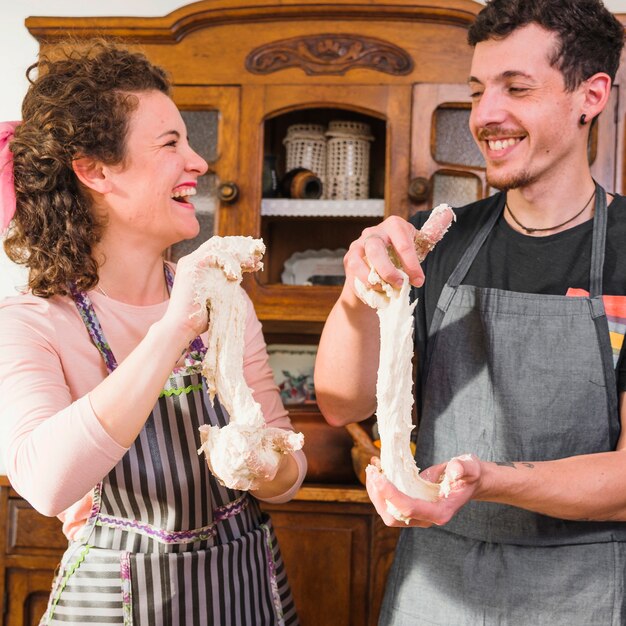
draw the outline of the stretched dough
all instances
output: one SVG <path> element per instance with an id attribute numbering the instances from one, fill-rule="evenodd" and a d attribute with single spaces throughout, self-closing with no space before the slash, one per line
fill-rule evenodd
<path id="1" fill-rule="evenodd" d="M 244 338 L 247 307 L 240 285 L 245 271 L 257 271 L 263 267 L 261 259 L 265 251 L 264 241 L 250 237 L 236 236 L 223 237 L 215 236 L 203 245 L 205 255 L 203 263 L 197 266 L 195 275 L 196 301 L 207 306 L 209 311 L 208 347 L 203 362 L 202 372 L 206 380 L 211 403 L 217 395 L 230 417 L 230 423 L 224 427 L 204 425 L 200 427 L 202 445 L 198 452 L 204 452 L 209 468 L 222 484 L 232 489 L 243 490 L 255 489 L 261 481 L 273 478 L 283 454 L 303 448 L 303 434 L 267 426 L 259 403 L 255 401 L 243 375 Z"/>
<path id="2" fill-rule="evenodd" d="M 433 501 L 441 495 L 447 495 L 449 488 L 448 482 L 432 483 L 421 478 L 410 447 L 410 434 L 414 427 L 412 421 L 413 393 L 413 375 L 412 360 L 414 348 L 413 335 L 413 311 L 417 302 L 409 303 L 410 286 L 407 275 L 400 269 L 403 276 L 401 289 L 395 289 L 380 278 L 373 267 L 367 280 L 372 285 L 380 285 L 383 291 L 377 291 L 367 288 L 359 279 L 355 279 L 355 290 L 363 301 L 376 310 L 380 323 L 380 354 L 376 392 L 377 402 L 376 416 L 381 445 L 381 467 L 388 480 L 409 497 Z M 456 216 L 451 208 L 444 204 L 436 207 L 416 237 L 416 249 L 420 262 L 443 236 Z M 388 500 L 387 507 L 397 520 L 409 522 Z"/>

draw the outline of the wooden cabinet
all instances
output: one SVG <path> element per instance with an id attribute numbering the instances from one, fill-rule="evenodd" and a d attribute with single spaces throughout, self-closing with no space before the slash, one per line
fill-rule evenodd
<path id="1" fill-rule="evenodd" d="M 302 626 L 316 626 L 320 624 L 359 626 L 373 626 L 377 624 L 387 574 L 392 560 L 399 531 L 385 526 L 369 501 L 363 487 L 330 487 L 306 485 L 293 501 L 282 505 L 262 505 L 271 515 L 281 547 Z"/>
<path id="2" fill-rule="evenodd" d="M 212 166 L 202 186 L 199 211 L 203 226 L 199 241 L 214 234 L 262 237 L 266 242 L 265 271 L 246 276 L 245 285 L 268 334 L 308 334 L 313 344 L 339 292 L 339 286 L 282 284 L 281 277 L 286 261 L 295 253 L 310 250 L 346 248 L 364 227 L 394 213 L 405 217 L 444 201 L 456 206 L 492 193 L 485 181 L 483 161 L 467 129 L 469 106 L 467 82 L 472 53 L 466 42 L 466 31 L 482 5 L 471 0 L 381 0 L 365 3 L 355 0 L 281 2 L 262 0 L 208 0 L 192 3 L 160 18 L 114 18 L 30 17 L 25 24 L 43 46 L 70 34 L 77 39 L 109 34 L 138 46 L 169 71 L 174 85 L 173 95 L 188 125 L 191 142 Z M 285 152 L 283 141 L 290 123 L 326 123 L 340 119 L 364 121 L 371 127 L 370 196 L 381 200 L 381 210 L 374 215 L 360 214 L 358 204 L 330 215 L 322 200 L 305 216 L 287 208 L 282 215 L 264 215 L 262 187 L 264 156 L 275 156 L 278 176 L 284 174 Z M 590 149 L 594 176 L 610 190 L 622 191 L 624 98 L 619 99 L 619 75 L 612 102 L 596 127 Z M 175 258 L 199 244 L 198 240 L 174 248 Z"/>
<path id="3" fill-rule="evenodd" d="M 28 18 L 26 26 L 42 45 L 70 34 L 77 39 L 109 34 L 141 47 L 152 60 L 168 69 L 174 84 L 174 98 L 184 114 L 193 144 L 212 166 L 201 191 L 206 196 L 199 211 L 203 227 L 199 240 L 214 234 L 262 237 L 266 244 L 265 271 L 246 277 L 245 285 L 268 334 L 309 334 L 314 341 L 339 292 L 339 286 L 282 284 L 283 265 L 295 253 L 310 250 L 346 248 L 364 227 L 392 214 L 406 216 L 444 201 L 456 206 L 489 194 L 482 161 L 467 128 L 469 109 L 467 81 L 472 52 L 466 43 L 466 30 L 482 5 L 470 0 L 379 0 L 365 4 L 356 0 L 337 0 L 329 5 L 310 0 L 294 2 L 205 0 L 185 6 L 163 17 L 147 18 Z M 284 174 L 284 137 L 290 123 L 326 123 L 339 119 L 367 122 L 372 130 L 370 181 L 372 196 L 382 201 L 381 211 L 373 216 L 360 215 L 358 206 L 333 216 L 322 210 L 301 216 L 287 209 L 283 215 L 263 215 L 262 184 L 264 156 L 274 155 L 279 176 Z M 623 109 L 616 86 L 612 104 L 597 125 L 590 151 L 595 177 L 610 190 L 622 191 Z M 198 241 L 177 246 L 172 252 L 175 258 L 197 245 Z"/>
<path id="4" fill-rule="evenodd" d="M 58 519 L 41 516 L 13 491 L 5 477 L 0 477 L 0 582 L 3 592 L 0 608 L 4 626 L 29 626 L 38 624 L 46 607 L 54 572 L 67 543 L 61 531 L 61 524 Z"/>
<path id="5" fill-rule="evenodd" d="M 174 84 L 173 97 L 183 112 L 193 146 L 210 162 L 200 240 L 211 234 L 262 236 L 267 246 L 264 271 L 246 277 L 245 284 L 268 335 L 310 335 L 313 343 L 340 290 L 340 286 L 282 284 L 281 279 L 285 264 L 293 254 L 309 250 L 343 250 L 366 227 L 391 214 L 406 216 L 429 205 L 430 196 L 415 203 L 409 196 L 411 176 L 420 176 L 411 163 L 418 144 L 429 144 L 431 120 L 418 115 L 429 102 L 415 86 L 429 84 L 456 86 L 467 79 L 471 53 L 465 42 L 466 29 L 482 5 L 468 0 L 442 0 L 439 4 L 421 0 L 384 0 L 366 4 L 353 0 L 322 4 L 307 0 L 291 3 L 254 0 L 243 5 L 237 0 L 208 0 L 191 4 L 159 18 L 28 18 L 26 25 L 43 46 L 69 33 L 80 39 L 109 34 L 140 46 L 152 60 L 168 69 Z M 285 174 L 285 135 L 290 124 L 305 123 L 327 124 L 335 119 L 367 123 L 371 131 L 369 179 L 370 197 L 380 201 L 380 211 L 365 213 L 357 202 L 331 213 L 324 199 L 304 216 L 287 207 L 282 215 L 264 215 L 262 185 L 264 156 L 275 156 L 278 176 Z M 173 249 L 174 258 L 181 255 L 198 241 Z M 473 197 L 484 194 L 477 189 Z"/>

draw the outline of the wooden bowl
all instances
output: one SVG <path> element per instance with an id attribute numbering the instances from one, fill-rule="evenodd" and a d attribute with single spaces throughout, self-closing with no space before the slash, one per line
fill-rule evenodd
<path id="1" fill-rule="evenodd" d="M 307 457 L 308 467 L 305 481 L 315 483 L 353 484 L 357 483 L 351 456 L 352 438 L 345 428 L 330 426 L 316 408 L 299 407 L 289 407 L 290 418 L 295 431 L 304 433 L 304 444 L 303 449 Z"/>
<path id="2" fill-rule="evenodd" d="M 354 473 L 362 484 L 366 485 L 366 478 L 365 469 L 371 462 L 372 457 L 380 457 L 380 451 L 374 444 L 370 435 L 364 427 L 357 423 L 345 426 L 354 443 L 351 449 L 351 456 Z"/>

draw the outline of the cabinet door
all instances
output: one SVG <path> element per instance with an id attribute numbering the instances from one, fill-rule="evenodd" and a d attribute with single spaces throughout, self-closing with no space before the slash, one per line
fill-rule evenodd
<path id="1" fill-rule="evenodd" d="M 489 192 L 484 171 L 484 160 L 470 133 L 468 124 L 471 107 L 468 85 L 418 84 L 413 89 L 413 115 L 411 136 L 411 174 L 410 191 L 413 201 L 413 211 L 429 209 L 443 202 L 457 207 L 486 196 Z"/>
<path id="2" fill-rule="evenodd" d="M 239 122 L 240 88 L 236 86 L 215 86 L 207 87 L 175 86 L 173 96 L 187 127 L 190 144 L 209 164 L 209 171 L 199 179 L 197 193 L 194 199 L 194 203 L 201 229 L 199 235 L 192 240 L 184 241 L 173 246 L 170 255 L 172 259 L 176 261 L 215 234 L 230 230 L 228 222 L 233 209 L 221 210 L 225 207 L 235 207 L 239 199 L 237 184 L 239 168 Z"/>
<path id="3" fill-rule="evenodd" d="M 490 188 L 485 177 L 484 160 L 470 133 L 469 124 L 471 102 L 468 85 L 450 84 L 418 84 L 413 89 L 413 107 L 411 169 L 411 179 L 410 190 L 414 199 L 413 210 L 427 210 L 443 202 L 455 206 L 461 206 L 492 194 L 497 190 Z M 618 89 L 614 86 L 609 104 L 592 130 L 589 145 L 589 158 L 593 177 L 609 191 L 615 190 L 617 137 L 616 116 L 618 101 Z"/>
<path id="4" fill-rule="evenodd" d="M 45 611 L 54 575 L 54 571 L 67 545 L 67 540 L 62 533 L 60 521 L 56 518 L 44 517 L 37 512 L 27 503 L 12 492 L 9 498 L 9 487 L 1 487 L 0 492 L 0 515 L 5 525 L 3 536 L 5 541 L 0 558 L 0 565 L 3 569 L 0 575 L 4 574 L 4 626 L 25 626 L 37 624 Z"/>
<path id="5" fill-rule="evenodd" d="M 6 575 L 6 605 L 5 626 L 37 626 L 46 609 L 54 573 L 53 570 L 9 569 Z"/>
<path id="6" fill-rule="evenodd" d="M 386 527 L 370 504 L 293 501 L 285 504 L 262 504 L 262 508 L 270 513 L 280 547 L 299 617 L 302 626 L 317 626 L 323 624 L 338 626 L 373 626 L 377 624 L 387 575 L 394 553 L 399 530 Z"/>
<path id="7" fill-rule="evenodd" d="M 348 247 L 349 243 L 359 236 L 364 227 L 374 224 L 391 214 L 408 215 L 409 207 L 407 196 L 411 86 L 357 85 L 345 86 L 303 85 L 259 86 L 247 85 L 242 87 L 242 113 L 240 139 L 242 201 L 234 214 L 230 215 L 222 234 L 242 234 L 263 238 L 267 247 L 264 272 L 246 277 L 245 286 L 254 301 L 257 313 L 264 322 L 323 322 L 339 294 L 340 286 L 288 284 L 281 282 L 285 264 L 294 254 L 314 250 L 328 249 L 335 252 Z M 329 203 L 321 199 L 304 215 L 300 213 L 264 214 L 262 207 L 262 171 L 264 159 L 268 151 L 276 152 L 284 160 L 283 141 L 288 124 L 302 121 L 327 123 L 334 119 L 355 119 L 369 123 L 374 139 L 370 151 L 370 198 L 378 199 L 379 213 L 363 213 L 357 200 L 350 209 L 341 208 L 339 213 L 328 213 Z"/>

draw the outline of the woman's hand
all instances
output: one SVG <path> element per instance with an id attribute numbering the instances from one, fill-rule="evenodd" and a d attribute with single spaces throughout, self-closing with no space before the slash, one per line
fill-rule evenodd
<path id="1" fill-rule="evenodd" d="M 195 250 L 178 261 L 176 274 L 166 318 L 179 326 L 181 330 L 187 329 L 189 341 L 208 329 L 207 299 L 221 292 L 221 287 L 230 281 L 240 283 L 244 272 L 257 271 L 262 265 L 261 261 L 265 248 L 263 241 L 249 237 L 224 237 L 214 236 L 203 243 Z"/>
<path id="2" fill-rule="evenodd" d="M 387 526 L 399 527 L 412 526 L 425 528 L 434 525 L 445 525 L 469 501 L 473 499 L 479 489 L 482 473 L 481 461 L 472 455 L 463 455 L 443 464 L 432 466 L 420 474 L 424 479 L 433 482 L 449 481 L 450 491 L 447 496 L 440 494 L 438 499 L 434 502 L 411 498 L 398 490 L 386 479 L 380 468 L 380 460 L 374 457 L 371 464 L 366 470 L 366 486 L 369 496 L 377 511 Z M 408 519 L 406 523 L 397 519 L 388 511 L 387 501 L 391 502 L 401 515 Z"/>
<path id="3" fill-rule="evenodd" d="M 215 263 L 214 256 L 204 249 L 204 244 L 178 261 L 173 285 L 170 296 L 170 302 L 164 318 L 171 322 L 180 332 L 185 333 L 190 341 L 207 330 L 208 326 L 208 314 L 206 303 L 197 301 L 197 275 L 199 269 Z"/>

